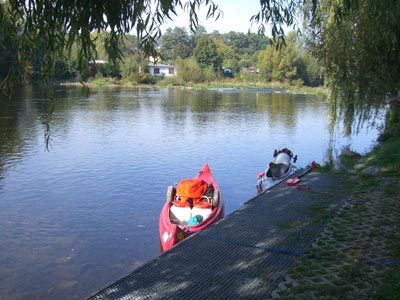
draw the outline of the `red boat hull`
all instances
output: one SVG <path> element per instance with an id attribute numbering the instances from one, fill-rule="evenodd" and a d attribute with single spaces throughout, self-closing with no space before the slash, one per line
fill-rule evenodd
<path id="1" fill-rule="evenodd" d="M 213 184 L 214 190 L 219 190 L 219 197 L 218 206 L 212 208 L 210 213 L 203 221 L 196 225 L 192 226 L 181 224 L 177 224 L 171 221 L 170 214 L 172 203 L 167 201 L 164 205 L 160 214 L 159 225 L 159 229 L 160 245 L 161 251 L 165 251 L 169 249 L 179 242 L 196 232 L 203 230 L 223 217 L 224 213 L 224 204 L 222 196 L 209 168 L 208 164 L 205 164 L 202 170 L 193 179 L 203 180 L 209 184 Z"/>

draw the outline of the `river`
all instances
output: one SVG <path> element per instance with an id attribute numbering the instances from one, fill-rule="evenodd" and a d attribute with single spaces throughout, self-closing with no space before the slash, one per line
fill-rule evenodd
<path id="1" fill-rule="evenodd" d="M 93 88 L 87 96 L 79 87 L 56 87 L 51 94 L 52 100 L 46 99 L 42 90 L 28 86 L 16 92 L 13 98 L 0 98 L 0 299 L 12 300 L 83 299 L 159 255 L 158 220 L 168 186 L 182 179 L 195 176 L 204 163 L 208 163 L 220 187 L 226 203 L 226 214 L 233 212 L 256 194 L 256 174 L 265 169 L 275 149 L 288 147 L 298 156 L 297 165 L 303 167 L 313 161 L 323 164 L 330 156 L 336 157 L 344 146 L 363 154 L 373 146 L 378 134 L 376 128 L 362 128 L 358 135 L 343 137 L 341 124 L 331 129 L 327 105 L 322 97 L 282 93 L 281 91 L 221 89 L 199 91 L 178 89 L 136 88 Z"/>

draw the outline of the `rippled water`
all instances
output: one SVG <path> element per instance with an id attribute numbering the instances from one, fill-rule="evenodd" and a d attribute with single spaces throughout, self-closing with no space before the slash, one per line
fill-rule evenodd
<path id="1" fill-rule="evenodd" d="M 276 93 L 261 90 L 253 91 L 224 90 L 204 91 L 188 91 L 172 89 L 107 88 L 92 90 L 89 97 L 83 96 L 81 88 L 60 88 L 54 92 L 54 101 L 46 101 L 41 92 L 29 87 L 15 95 L 14 99 L 0 99 L 0 299 L 82 299 L 111 283 L 159 254 L 158 227 L 159 212 L 165 200 L 166 187 L 174 182 L 196 175 L 204 163 L 208 162 L 224 196 L 227 214 L 231 213 L 256 194 L 256 173 L 264 169 L 276 148 L 289 147 L 298 157 L 298 166 L 304 166 L 314 160 L 322 164 L 331 153 L 336 154 L 344 145 L 362 153 L 370 148 L 377 136 L 376 129 L 363 129 L 358 136 L 343 138 L 339 126 L 333 134 L 329 127 L 327 108 L 323 99 L 311 96 Z M 45 126 L 41 122 L 45 112 L 50 110 L 54 103 L 55 109 L 50 121 L 50 142 L 46 151 Z"/>

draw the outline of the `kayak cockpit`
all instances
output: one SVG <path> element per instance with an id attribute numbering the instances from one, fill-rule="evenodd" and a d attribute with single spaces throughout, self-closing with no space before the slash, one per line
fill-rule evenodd
<path id="1" fill-rule="evenodd" d="M 169 219 L 172 224 L 181 225 L 190 225 L 188 226 L 196 225 L 201 222 L 206 220 L 210 216 L 212 212 L 212 207 L 207 208 L 191 207 L 190 206 L 186 207 L 180 207 L 173 205 L 171 205 L 169 213 Z"/>
<path id="2" fill-rule="evenodd" d="M 209 218 L 213 211 L 219 204 L 219 190 L 214 188 L 212 184 L 207 184 L 199 199 L 194 199 L 189 196 L 185 197 L 179 194 L 179 184 L 177 189 L 173 186 L 169 186 L 167 192 L 167 200 L 170 204 L 169 217 L 171 224 L 190 226 L 195 226 Z M 185 199 L 183 202 L 181 198 Z"/>
<path id="3" fill-rule="evenodd" d="M 287 148 L 284 148 L 280 150 L 275 150 L 273 155 L 274 159 L 272 162 L 268 163 L 267 168 L 265 172 L 261 172 L 257 174 L 257 192 L 259 193 L 269 189 L 293 173 L 296 167 L 292 163 L 292 158 L 294 164 L 297 160 L 297 155 L 294 156 L 292 151 Z"/>

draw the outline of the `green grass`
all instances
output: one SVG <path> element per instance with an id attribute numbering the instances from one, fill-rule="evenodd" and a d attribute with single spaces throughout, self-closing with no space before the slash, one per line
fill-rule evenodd
<path id="1" fill-rule="evenodd" d="M 273 82 L 246 82 L 234 80 L 217 80 L 212 82 L 204 83 L 198 83 L 192 84 L 192 88 L 198 90 L 218 88 L 226 88 L 249 89 L 282 89 L 289 93 L 294 93 L 316 95 L 328 95 L 328 90 L 323 87 L 310 87 L 294 85 L 291 85 L 287 83 Z"/>
<path id="2" fill-rule="evenodd" d="M 113 78 L 106 77 L 102 77 L 100 76 L 95 78 L 90 81 L 90 84 L 98 86 L 119 85 L 119 81 Z"/>
<path id="3" fill-rule="evenodd" d="M 285 292 L 290 296 L 283 299 L 312 299 L 310 292 L 314 293 L 316 299 L 354 299 L 377 300 L 400 300 L 400 261 L 400 228 L 400 218 L 393 220 L 394 216 L 399 216 L 399 206 L 394 204 L 400 202 L 400 155 L 398 150 L 400 146 L 400 139 L 390 139 L 375 148 L 364 157 L 357 156 L 342 158 L 341 162 L 348 170 L 360 163 L 370 166 L 376 166 L 381 169 L 378 176 L 355 174 L 344 175 L 341 183 L 333 192 L 340 193 L 348 191 L 361 192 L 360 194 L 354 193 L 350 206 L 343 207 L 335 221 L 330 223 L 329 230 L 331 237 L 326 239 L 322 237 L 316 243 L 316 247 L 310 249 L 309 255 L 316 257 L 333 257 L 346 260 L 346 264 L 338 261 L 334 266 L 328 259 L 325 266 L 319 259 L 301 260 L 288 271 L 289 276 L 297 281 L 298 285 Z M 360 262 L 371 247 L 377 246 L 372 242 L 380 237 L 385 237 L 386 243 L 380 246 L 387 254 L 384 259 L 397 260 L 386 269 L 387 265 L 379 264 L 374 265 L 374 269 L 382 272 L 377 279 L 371 283 L 371 271 L 370 266 Z M 309 209 L 310 213 L 325 220 L 333 218 L 333 212 L 326 209 L 326 203 L 322 201 L 320 205 L 311 205 Z M 358 247 L 345 248 L 337 247 L 339 245 L 351 245 L 351 241 L 359 236 L 353 236 L 358 232 L 362 232 L 364 224 L 371 224 L 372 228 L 365 227 L 364 243 Z M 376 194 L 374 209 L 377 215 L 375 220 L 368 222 L 368 212 L 371 207 L 367 202 Z M 372 283 L 373 289 L 368 295 L 360 294 L 353 286 L 367 290 Z M 326 166 L 318 166 L 318 171 L 330 172 L 332 168 L 331 164 Z M 328 279 L 333 284 L 327 284 L 318 281 L 317 275 Z M 328 277 L 330 270 L 334 272 L 340 277 Z M 303 279 L 311 276 L 313 283 Z M 391 228 L 390 232 L 385 230 L 385 228 Z M 345 191 L 339 190 L 340 185 Z M 390 214 L 392 219 L 387 219 Z M 326 268 L 321 270 L 319 266 Z M 384 278 L 380 284 L 380 278 Z"/>
<path id="4" fill-rule="evenodd" d="M 388 273 L 384 280 L 384 284 L 372 295 L 371 294 L 370 300 L 400 300 L 400 263 L 395 263 L 392 270 Z M 397 241 L 397 249 L 395 252 L 395 257 L 400 258 L 400 243 Z"/>
<path id="5" fill-rule="evenodd" d="M 384 195 L 390 197 L 400 193 L 400 188 L 398 184 L 399 183 L 390 183 L 386 185 L 385 184 L 383 191 Z"/>
<path id="6" fill-rule="evenodd" d="M 358 162 L 362 155 L 356 154 L 352 156 L 345 155 L 341 155 L 339 158 L 340 163 L 347 167 L 352 167 Z"/>
<path id="7" fill-rule="evenodd" d="M 374 148 L 367 156 L 367 161 L 372 161 L 370 163 L 382 168 L 382 173 L 386 176 L 391 176 L 400 177 L 400 138 L 393 138 L 388 140 L 383 144 Z"/>
<path id="8" fill-rule="evenodd" d="M 188 89 L 199 90 L 231 88 L 242 89 L 282 89 L 289 93 L 295 93 L 315 95 L 321 95 L 325 96 L 328 95 L 328 89 L 323 87 L 309 87 L 277 82 L 249 82 L 233 79 L 221 79 L 203 83 L 184 82 L 175 77 L 165 77 L 164 79 L 160 80 L 154 85 L 150 85 L 141 84 L 136 86 L 146 86 L 150 87 L 154 86 L 163 87 L 174 87 Z M 118 85 L 123 86 L 131 86 L 136 85 L 131 82 L 118 79 L 98 76 L 100 77 L 90 79 L 88 84 L 94 86 Z M 74 83 L 68 83 L 72 85 Z"/>
<path id="9" fill-rule="evenodd" d="M 393 138 L 374 148 L 371 152 L 366 155 L 365 160 L 367 164 L 374 165 L 382 169 L 380 174 L 386 176 L 391 176 L 396 178 L 400 177 L 400 138 Z M 367 299 L 374 300 L 400 300 L 400 263 L 393 263 L 391 271 L 387 273 L 382 286 L 379 286 L 375 292 Z M 400 194 L 400 186 L 396 183 L 388 183 L 380 187 L 383 195 L 390 197 L 394 197 Z M 369 189 L 378 187 L 379 179 L 370 176 L 360 177 L 359 185 Z M 394 243 L 391 245 L 394 259 L 400 260 L 400 244 L 399 237 L 397 236 L 393 238 Z M 385 214 L 384 209 L 393 209 L 390 207 L 385 207 L 385 204 L 383 200 L 381 207 L 381 213 Z M 357 268 L 354 268 L 348 275 L 352 277 Z M 376 234 L 382 234 L 380 229 L 376 229 Z M 400 230 L 400 221 L 397 224 L 397 230 Z"/>

